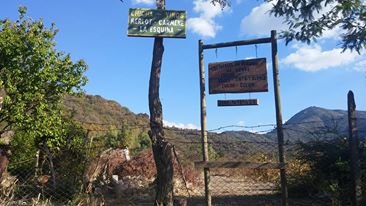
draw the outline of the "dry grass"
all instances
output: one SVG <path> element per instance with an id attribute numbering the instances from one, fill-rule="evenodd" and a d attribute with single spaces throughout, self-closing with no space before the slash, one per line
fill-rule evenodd
<path id="1" fill-rule="evenodd" d="M 9 202 L 13 200 L 14 196 L 14 192 L 16 188 L 17 180 L 15 177 L 11 176 L 8 173 L 4 173 L 0 180 L 0 205 L 5 205 Z"/>

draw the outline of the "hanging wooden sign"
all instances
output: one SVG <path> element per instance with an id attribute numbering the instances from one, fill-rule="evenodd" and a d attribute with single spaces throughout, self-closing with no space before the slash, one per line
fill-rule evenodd
<path id="1" fill-rule="evenodd" d="M 259 103 L 258 99 L 241 99 L 237 100 L 218 100 L 217 105 L 220 106 L 254 106 L 259 104 Z"/>
<path id="2" fill-rule="evenodd" d="M 228 93 L 238 93 L 261 92 L 268 92 L 268 85 L 266 63 L 266 58 L 259 58 L 257 59 L 243 60 L 211 63 L 208 65 L 209 69 L 209 94 Z"/>
<path id="3" fill-rule="evenodd" d="M 184 11 L 165 10 L 157 9 L 149 9 L 133 8 L 129 8 L 128 29 L 128 36 L 149 37 L 159 37 L 182 38 L 186 38 L 186 12 Z"/>

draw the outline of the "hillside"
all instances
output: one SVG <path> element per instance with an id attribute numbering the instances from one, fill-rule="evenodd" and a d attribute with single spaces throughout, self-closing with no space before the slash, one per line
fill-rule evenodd
<path id="1" fill-rule="evenodd" d="M 291 141 L 298 141 L 296 140 L 304 141 L 330 139 L 337 137 L 348 137 L 348 112 L 344 110 L 331 110 L 318 107 L 309 107 L 297 113 L 284 124 L 284 131 L 285 139 Z M 366 135 L 366 111 L 357 111 L 357 121 L 359 136 L 364 138 Z M 275 134 L 275 130 L 269 134 L 271 135 Z"/>
<path id="2" fill-rule="evenodd" d="M 64 98 L 65 111 L 74 119 L 82 124 L 85 129 L 93 131 L 96 136 L 120 127 L 124 124 L 128 126 L 133 132 L 137 136 L 142 133 L 146 134 L 149 129 L 149 118 L 147 114 L 136 114 L 114 101 L 104 99 L 100 96 L 84 95 L 82 96 L 68 96 Z M 307 142 L 313 140 L 318 140 L 331 139 L 337 137 L 347 137 L 348 133 L 348 128 L 347 111 L 341 110 L 332 110 L 316 107 L 309 107 L 297 113 L 284 124 L 284 133 L 286 141 L 294 142 L 298 141 Z M 256 134 L 245 131 L 225 131 L 221 133 L 208 133 L 208 138 L 212 149 L 211 154 L 213 158 L 227 157 L 240 158 L 254 154 L 259 151 L 268 152 L 276 151 L 276 130 L 265 134 Z M 202 158 L 201 151 L 201 142 L 200 131 L 175 128 L 165 128 L 166 138 L 176 146 L 178 152 L 183 153 L 186 158 L 192 160 L 199 160 Z M 358 111 L 358 127 L 360 137 L 366 137 L 366 111 Z"/>
<path id="3" fill-rule="evenodd" d="M 124 124 L 128 126 L 136 136 L 141 133 L 146 133 L 149 128 L 149 118 L 147 114 L 136 114 L 132 112 L 127 108 L 114 101 L 107 100 L 100 96 L 86 95 L 80 96 L 66 96 L 64 99 L 64 109 L 69 116 L 81 124 L 83 127 L 91 132 L 92 136 L 99 136 L 119 128 Z M 213 149 L 212 154 L 214 157 L 230 156 L 234 157 L 241 156 L 256 148 L 245 143 L 248 142 L 266 142 L 270 141 L 267 136 L 243 131 L 228 131 L 221 133 L 208 133 L 209 140 Z M 181 152 L 187 159 L 194 160 L 199 160 L 202 158 L 201 149 L 201 139 L 200 132 L 201 131 L 175 128 L 165 128 L 165 135 L 176 147 L 178 152 Z"/>
<path id="4" fill-rule="evenodd" d="M 119 127 L 123 124 L 127 125 L 133 128 L 137 128 L 146 129 L 148 126 L 149 118 L 147 114 L 136 114 L 132 112 L 127 108 L 122 106 L 115 101 L 107 100 L 102 97 L 98 95 L 82 95 L 80 96 L 68 96 L 64 97 L 64 108 L 67 114 L 76 121 L 81 123 L 85 129 L 94 131 L 103 130 L 107 130 L 114 126 Z"/>

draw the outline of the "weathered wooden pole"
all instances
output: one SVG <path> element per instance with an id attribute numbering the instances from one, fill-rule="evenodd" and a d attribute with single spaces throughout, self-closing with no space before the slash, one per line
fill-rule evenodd
<path id="1" fill-rule="evenodd" d="M 208 149 L 207 128 L 206 123 L 207 125 L 206 101 L 205 82 L 204 61 L 203 48 L 203 44 L 202 40 L 199 40 L 199 66 L 200 76 L 199 74 L 200 80 L 200 95 L 201 117 L 201 129 L 202 147 L 203 161 L 206 162 L 209 160 Z M 204 168 L 205 193 L 206 204 L 207 206 L 211 206 L 211 201 L 210 180 L 210 172 L 209 168 Z"/>
<path id="2" fill-rule="evenodd" d="M 8 164 L 9 166 L 9 158 L 10 152 L 9 145 L 0 145 L 0 179 L 2 178 L 3 174 L 5 174 L 7 170 Z"/>
<path id="3" fill-rule="evenodd" d="M 281 102 L 280 93 L 279 70 L 278 61 L 277 38 L 277 34 L 275 30 L 272 30 L 271 33 L 272 56 L 273 77 L 274 89 L 275 102 L 276 114 L 277 134 L 278 140 L 279 162 L 282 164 L 285 164 L 284 143 L 283 123 L 282 116 Z M 281 186 L 282 204 L 284 206 L 288 206 L 288 195 L 287 184 L 286 171 L 286 167 L 284 167 L 280 169 Z"/>
<path id="4" fill-rule="evenodd" d="M 163 118 L 162 107 L 159 94 L 160 80 L 163 52 L 164 54 L 163 38 L 159 37 L 155 37 L 154 41 L 153 54 L 149 86 L 149 99 L 150 121 L 150 128 L 149 135 L 152 142 L 152 148 L 157 171 L 156 184 L 156 189 L 155 206 L 173 206 L 173 148 L 171 144 L 169 144 L 164 135 L 163 126 Z M 156 0 L 157 8 L 160 9 L 165 9 L 165 0 Z"/>
<path id="5" fill-rule="evenodd" d="M 362 191 L 361 190 L 361 177 L 360 166 L 359 145 L 359 141 L 357 132 L 356 111 L 356 106 L 354 98 L 354 95 L 352 91 L 349 91 L 348 96 L 348 112 L 349 134 L 349 148 L 350 152 L 351 174 L 351 201 L 353 206 L 360 206 L 361 196 Z"/>

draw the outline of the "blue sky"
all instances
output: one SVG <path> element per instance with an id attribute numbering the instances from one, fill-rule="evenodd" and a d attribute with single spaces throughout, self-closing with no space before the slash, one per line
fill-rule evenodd
<path id="1" fill-rule="evenodd" d="M 0 0 L 0 19 L 9 18 L 13 20 L 17 18 L 17 6 L 22 5 L 28 7 L 28 15 L 34 19 L 42 18 L 48 27 L 53 21 L 59 30 L 56 40 L 58 49 L 70 53 L 73 59 L 84 59 L 90 66 L 86 74 L 90 81 L 85 88 L 87 93 L 100 95 L 108 99 L 114 100 L 136 113 L 148 113 L 148 84 L 152 55 L 153 38 L 127 37 L 128 8 L 155 8 L 153 0 L 125 0 L 123 4 L 120 0 L 99 1 L 95 0 L 64 0 L 60 1 L 38 0 Z M 260 37 L 269 37 L 272 29 L 280 30 L 286 28 L 281 19 L 272 18 L 267 12 L 270 6 L 262 1 L 246 0 L 232 0 L 232 7 L 223 10 L 213 6 L 206 0 L 167 0 L 167 10 L 187 10 L 187 39 L 164 39 L 165 50 L 161 78 L 161 97 L 166 124 L 194 128 L 200 125 L 198 53 L 198 40 L 202 39 L 206 44 L 250 39 Z M 358 110 L 366 110 L 366 57 L 364 53 L 360 55 L 339 49 L 339 29 L 325 32 L 324 37 L 309 45 L 294 42 L 285 47 L 284 41 L 279 41 L 280 76 L 283 117 L 285 121 L 301 110 L 311 106 L 317 106 L 332 109 L 346 109 L 347 105 L 346 99 L 348 90 L 354 90 Z M 228 125 L 238 125 L 247 126 L 275 123 L 275 115 L 271 64 L 268 65 L 269 93 L 207 95 L 208 128 L 212 129 Z M 238 60 L 256 57 L 266 57 L 269 64 L 271 62 L 270 45 L 258 45 L 205 51 L 205 66 L 207 79 L 207 65 L 211 62 Z M 244 99 L 247 98 L 258 98 L 261 105 L 246 107 L 216 107 L 218 99 Z"/>

